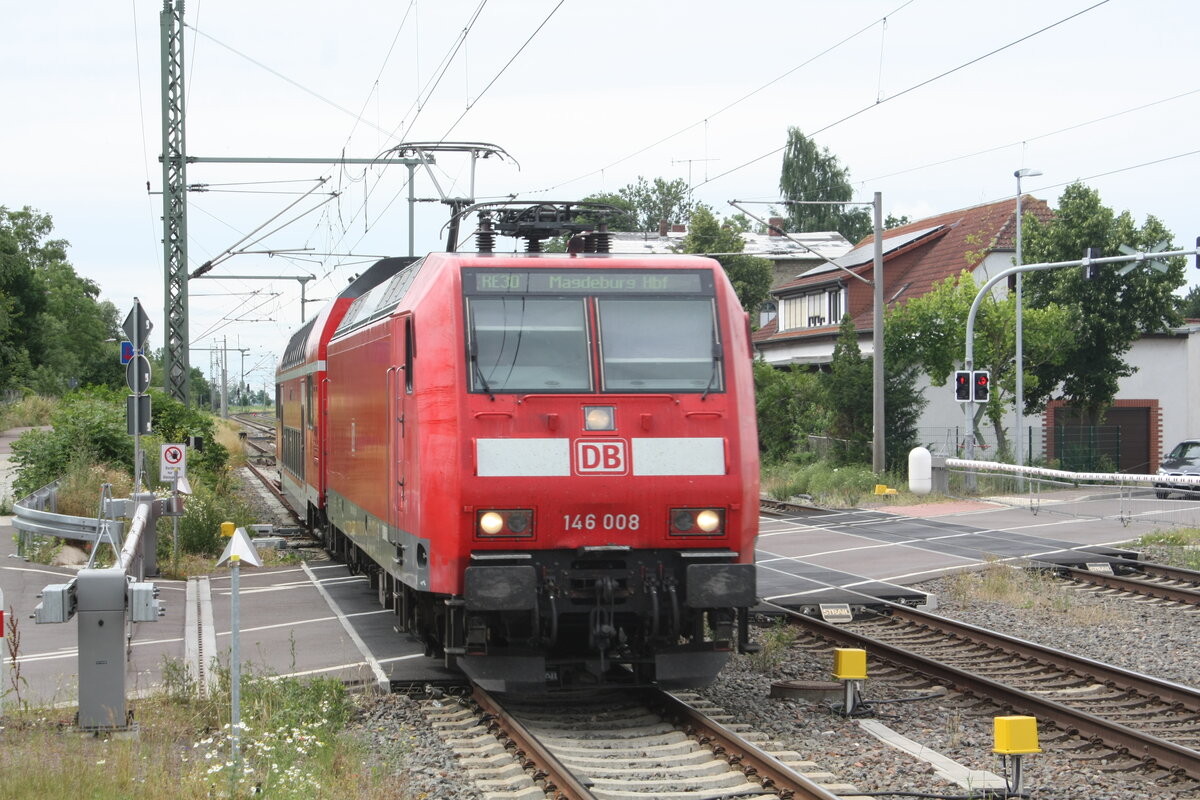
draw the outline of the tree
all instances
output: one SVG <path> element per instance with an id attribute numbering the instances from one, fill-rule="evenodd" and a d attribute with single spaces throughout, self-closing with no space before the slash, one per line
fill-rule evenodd
<path id="1" fill-rule="evenodd" d="M 0 390 L 31 388 L 46 394 L 61 394 L 72 386 L 89 383 L 121 385 L 120 375 L 115 356 L 103 341 L 116 336 L 118 315 L 111 303 L 97 301 L 99 289 L 94 283 L 78 276 L 66 257 L 67 241 L 48 238 L 53 228 L 51 218 L 27 207 L 14 212 L 0 205 Z"/>
<path id="2" fill-rule="evenodd" d="M 609 231 L 637 231 L 637 212 L 632 201 L 628 198 L 619 193 L 597 193 L 584 198 L 584 202 L 604 203 L 621 209 L 620 213 L 610 214 L 605 217 Z M 593 228 L 597 228 L 602 215 L 589 211 L 584 211 L 575 217 L 577 222 L 591 224 Z"/>
<path id="3" fill-rule="evenodd" d="M 643 176 L 639 176 L 636 183 L 628 185 L 618 190 L 617 196 L 627 202 L 632 210 L 634 227 L 632 230 L 649 231 L 657 230 L 661 222 L 665 221 L 668 225 L 684 223 L 691 214 L 694 206 L 687 183 L 681 178 L 669 182 L 660 177 L 650 183 Z"/>
<path id="4" fill-rule="evenodd" d="M 830 410 L 829 436 L 839 441 L 836 449 L 843 463 L 871 461 L 869 445 L 873 428 L 873 370 L 871 361 L 862 357 L 855 327 L 848 313 L 842 319 L 830 366 L 830 372 L 822 377 L 827 406 Z"/>
<path id="5" fill-rule="evenodd" d="M 1041 410 L 1058 387 L 1068 404 L 1078 410 L 1087 424 L 1098 425 L 1117 392 L 1119 379 L 1133 374 L 1137 370 L 1122 358 L 1138 337 L 1145 333 L 1159 331 L 1179 322 L 1173 292 L 1184 284 L 1184 257 L 1172 258 L 1165 273 L 1140 265 L 1121 276 L 1115 266 L 1100 266 L 1099 277 L 1090 281 L 1077 269 L 1061 269 L 1027 274 L 1025 294 L 1030 308 L 1044 308 L 1055 304 L 1070 310 L 1072 337 L 1064 346 L 1061 362 L 1040 364 L 1033 370 L 1038 380 L 1026 393 L 1027 410 Z M 1102 203 L 1098 192 L 1076 182 L 1064 190 L 1054 217 L 1043 224 L 1030 215 L 1025 220 L 1024 254 L 1026 263 L 1045 263 L 1080 259 L 1087 248 L 1099 248 L 1101 256 L 1118 255 L 1121 244 L 1145 251 L 1173 236 L 1153 215 L 1139 229 L 1128 211 L 1116 214 Z"/>
<path id="6" fill-rule="evenodd" d="M 828 422 L 820 376 L 815 373 L 778 369 L 759 359 L 753 364 L 760 452 L 767 462 L 781 461 L 800 449 L 806 435 L 823 433 L 827 429 Z"/>
<path id="7" fill-rule="evenodd" d="M 978 290 L 971 274 L 965 270 L 960 275 L 948 277 L 934 285 L 930 292 L 889 310 L 885 322 L 885 347 L 889 370 L 919 369 L 928 374 L 933 386 L 944 386 L 951 373 L 961 367 L 965 351 L 966 324 L 970 308 Z M 977 406 L 972 426 L 976 441 L 983 443 L 978 427 L 985 415 L 992 424 L 994 440 L 1001 454 L 1008 454 L 1009 445 L 1003 426 L 1004 415 L 1015 399 L 1015 295 L 1000 300 L 990 294 L 982 303 L 976 318 L 972 365 L 977 369 L 989 370 L 992 376 L 992 390 L 987 404 Z M 1028 397 L 1039 385 L 1038 370 L 1060 362 L 1072 339 L 1070 311 L 1054 303 L 1042 308 L 1025 308 L 1023 316 L 1023 354 L 1025 366 L 1024 394 Z"/>
<path id="8" fill-rule="evenodd" d="M 724 268 L 744 309 L 751 313 L 752 320 L 769 295 L 773 273 L 770 261 L 749 255 L 720 255 L 714 257 Z M 684 238 L 682 252 L 695 254 L 718 253 L 741 253 L 744 247 L 744 241 L 737 225 L 722 223 L 707 206 L 700 205 L 690 217 L 688 234 Z"/>
<path id="9" fill-rule="evenodd" d="M 887 355 L 885 350 L 885 371 L 884 380 L 885 402 L 885 464 L 893 471 L 907 472 L 908 453 L 918 444 L 918 422 L 928 402 L 916 385 L 921 371 L 917 366 L 896 363 Z"/>
<path id="10" fill-rule="evenodd" d="M 780 192 L 787 201 L 850 201 L 853 196 L 849 169 L 840 165 L 838 158 L 827 149 L 819 147 L 796 127 L 789 127 L 780 180 Z M 810 205 L 789 205 L 788 222 L 790 230 L 804 232 L 838 230 L 849 242 L 856 243 L 873 231 L 872 213 L 865 208 L 826 204 Z"/>
<path id="11" fill-rule="evenodd" d="M 1200 285 L 1192 287 L 1187 294 L 1182 297 L 1176 296 L 1176 310 L 1180 317 L 1187 319 L 1200 319 Z"/>

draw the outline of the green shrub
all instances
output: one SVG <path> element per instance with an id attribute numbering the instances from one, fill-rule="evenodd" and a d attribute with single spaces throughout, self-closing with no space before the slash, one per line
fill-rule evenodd
<path id="1" fill-rule="evenodd" d="M 133 456 L 133 438 L 128 436 L 123 397 L 118 405 L 115 392 L 95 389 L 73 393 L 61 402 L 51 417 L 52 430 L 34 430 L 26 432 L 12 444 L 12 458 L 17 470 L 13 493 L 20 498 L 61 477 L 66 464 L 79 461 L 117 466 L 131 471 Z"/>
<path id="2" fill-rule="evenodd" d="M 185 499 L 185 514 L 179 520 L 179 547 L 182 552 L 211 556 L 219 555 L 225 546 L 225 541 L 220 534 L 221 523 L 230 521 L 240 528 L 255 523 L 253 512 L 233 489 L 232 479 L 226 477 L 213 488 L 204 483 L 197 483 L 192 486 L 194 493 Z M 172 520 L 164 518 L 158 522 L 158 552 L 160 561 L 170 556 L 171 538 L 173 527 Z"/>

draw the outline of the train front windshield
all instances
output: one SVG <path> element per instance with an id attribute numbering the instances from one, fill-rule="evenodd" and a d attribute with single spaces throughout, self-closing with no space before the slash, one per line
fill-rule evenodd
<path id="1" fill-rule="evenodd" d="M 521 270 L 467 269 L 463 274 L 467 329 L 467 364 L 470 390 L 483 393 L 678 392 L 723 392 L 723 363 L 717 323 L 715 297 L 711 273 L 704 271 L 628 270 Z"/>

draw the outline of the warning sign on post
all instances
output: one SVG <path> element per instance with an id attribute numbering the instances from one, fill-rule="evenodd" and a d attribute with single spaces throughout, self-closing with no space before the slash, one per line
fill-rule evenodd
<path id="1" fill-rule="evenodd" d="M 161 455 L 160 476 L 164 481 L 177 479 L 186 477 L 186 447 L 182 444 L 162 444 L 161 449 Z"/>

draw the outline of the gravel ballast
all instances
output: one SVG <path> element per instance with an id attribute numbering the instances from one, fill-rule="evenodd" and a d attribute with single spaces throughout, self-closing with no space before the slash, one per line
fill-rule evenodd
<path id="1" fill-rule="evenodd" d="M 838 700 L 770 698 L 771 683 L 783 680 L 828 681 L 832 666 L 832 645 L 802 638 L 776 655 L 754 658 L 735 656 L 717 681 L 700 693 L 732 713 L 735 719 L 771 735 L 781 747 L 792 748 L 833 776 L 827 782 L 852 784 L 863 793 L 918 792 L 944 796 L 967 796 L 970 790 L 939 776 L 931 764 L 886 744 L 834 710 Z M 1024 601 L 1022 605 L 962 596 L 963 577 L 931 582 L 921 588 L 939 595 L 939 614 L 1180 683 L 1195 685 L 1200 677 L 1200 645 L 1195 640 L 1196 617 L 1175 607 L 1102 597 L 1056 584 L 1043 586 L 1041 602 Z M 862 696 L 869 702 L 926 696 L 917 702 L 876 704 L 876 721 L 969 769 L 1004 774 L 999 757 L 993 753 L 993 716 L 1009 713 L 983 701 L 896 675 L 867 680 Z M 1024 757 L 1024 790 L 1029 797 L 1098 800 L 1200 800 L 1198 784 L 1123 760 L 1107 764 L 1108 751 L 1042 728 L 1042 753 Z M 392 696 L 364 700 L 365 711 L 356 728 L 368 741 L 376 765 L 404 777 L 414 798 L 481 797 L 438 735 L 425 725 L 421 699 Z M 780 634 L 769 626 L 756 629 L 757 638 L 766 641 Z M 871 673 L 886 672 L 872 662 Z"/>
<path id="2" fill-rule="evenodd" d="M 938 614 L 1189 686 L 1200 686 L 1200 642 L 1196 641 L 1197 615 L 1177 607 L 1105 597 L 1045 582 L 1006 600 L 986 600 L 968 590 L 985 576 L 943 578 L 917 587 L 938 596 Z M 700 693 L 730 712 L 736 720 L 773 736 L 781 747 L 795 750 L 833 776 L 828 782 L 850 783 L 863 793 L 920 792 L 944 796 L 967 796 L 969 790 L 940 777 L 929 763 L 887 745 L 865 731 L 857 720 L 844 718 L 831 709 L 837 700 L 772 699 L 770 685 L 781 680 L 828 681 L 831 677 L 833 646 L 801 639 L 778 655 L 753 659 L 736 655 L 715 683 Z M 392 695 L 361 697 L 361 713 L 349 732 L 363 741 L 367 766 L 399 777 L 410 798 L 482 798 L 456 757 L 424 720 L 425 699 Z M 876 721 L 969 769 L 1003 773 L 999 758 L 992 752 L 993 717 L 1011 712 L 954 692 L 936 692 L 920 680 L 868 677 L 863 694 L 867 702 L 932 695 L 938 696 L 916 702 L 878 705 Z M 1106 764 L 1107 750 L 1040 728 L 1042 752 L 1024 758 L 1024 788 L 1028 797 L 1079 800 L 1200 800 L 1200 785 L 1122 761 Z M 779 633 L 769 626 L 755 630 L 757 640 L 767 641 Z M 1147 552 L 1146 560 L 1159 560 L 1159 554 Z M 884 675 L 872 661 L 871 674 Z"/>

